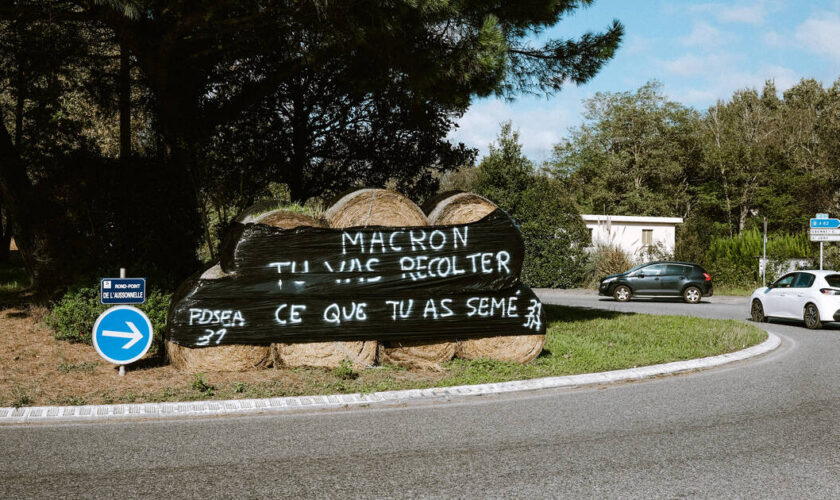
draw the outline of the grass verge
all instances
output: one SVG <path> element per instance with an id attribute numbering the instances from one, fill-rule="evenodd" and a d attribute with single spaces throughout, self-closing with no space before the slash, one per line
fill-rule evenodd
<path id="1" fill-rule="evenodd" d="M 298 368 L 273 369 L 244 373 L 181 373 L 169 366 L 148 361 L 129 368 L 125 377 L 119 377 L 115 368 L 99 359 L 91 346 L 57 341 L 32 311 L 8 310 L 0 312 L 0 390 L 0 406 L 88 404 L 272 397 L 335 393 L 367 392 L 484 383 L 612 370 L 710 356 L 738 350 L 764 341 L 766 333 L 743 321 L 635 314 L 545 305 L 549 322 L 545 349 L 538 358 L 524 365 L 486 360 L 454 360 L 444 364 L 441 371 L 416 371 L 394 366 L 360 369 L 347 363 L 333 370 Z"/>
<path id="2" fill-rule="evenodd" d="M 732 285 L 715 285 L 714 291 L 715 295 L 722 296 L 743 296 L 747 297 L 751 295 L 755 289 L 761 286 L 760 284 Z"/>

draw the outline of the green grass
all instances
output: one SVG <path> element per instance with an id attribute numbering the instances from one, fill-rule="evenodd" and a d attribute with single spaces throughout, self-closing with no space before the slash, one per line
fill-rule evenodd
<path id="1" fill-rule="evenodd" d="M 715 284 L 714 289 L 714 294 L 720 296 L 750 296 L 755 289 L 762 285 L 759 283 L 757 284 L 722 285 Z"/>
<path id="2" fill-rule="evenodd" d="M 449 363 L 450 374 L 437 385 L 473 384 L 530 378 L 588 373 L 628 368 L 710 356 L 739 350 L 763 341 L 767 334 L 746 322 L 731 320 L 716 320 L 678 316 L 658 316 L 555 306 L 546 306 L 549 322 L 546 343 L 542 354 L 532 362 L 524 365 L 483 360 L 471 361 L 455 360 Z"/>
<path id="3" fill-rule="evenodd" d="M 134 402 L 278 397 L 336 393 L 368 392 L 499 382 L 540 377 L 579 374 L 628 368 L 710 356 L 739 350 L 766 340 L 765 332 L 744 321 L 707 319 L 677 316 L 662 316 L 545 305 L 549 323 L 545 347 L 541 355 L 527 364 L 494 361 L 485 359 L 466 361 L 457 359 L 443 364 L 441 372 L 419 372 L 392 365 L 364 369 L 345 363 L 333 370 L 306 368 L 269 370 L 249 375 L 250 381 L 223 380 L 222 374 L 195 374 L 188 385 L 174 381 L 163 388 L 142 393 L 103 393 L 79 395 L 87 400 Z"/>

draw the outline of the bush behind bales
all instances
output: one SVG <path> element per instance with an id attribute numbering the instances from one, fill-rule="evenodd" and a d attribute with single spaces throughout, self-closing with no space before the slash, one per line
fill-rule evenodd
<path id="1" fill-rule="evenodd" d="M 521 278 L 523 282 L 533 287 L 569 288 L 578 284 L 583 280 L 587 258 L 586 248 L 590 242 L 589 234 L 576 206 L 559 181 L 539 173 L 531 161 L 523 154 L 518 133 L 512 129 L 511 122 L 506 122 L 503 126 L 496 143 L 490 146 L 490 152 L 482 161 L 475 173 L 474 191 L 495 203 L 519 223 L 525 246 L 525 253 Z"/>
<path id="2" fill-rule="evenodd" d="M 600 279 L 608 275 L 620 273 L 628 270 L 634 266 L 634 262 L 632 256 L 627 252 L 617 245 L 610 243 L 597 242 L 594 246 L 589 255 L 589 262 L 587 268 L 588 285 L 596 287 Z"/>
<path id="3" fill-rule="evenodd" d="M 92 329 L 98 316 L 111 306 L 100 304 L 99 286 L 74 286 L 62 298 L 55 302 L 44 322 L 53 330 L 56 339 L 91 344 Z M 165 325 L 172 294 L 164 293 L 160 290 L 152 289 L 148 295 L 146 303 L 135 306 L 145 312 L 151 322 L 154 329 L 154 338 L 150 352 L 154 354 L 162 343 L 162 333 Z"/>
<path id="4" fill-rule="evenodd" d="M 705 266 L 717 282 L 732 285 L 758 282 L 760 279 L 758 263 L 758 257 L 762 255 L 763 237 L 758 229 L 749 229 L 733 237 L 713 238 L 705 257 Z M 768 261 L 767 278 L 771 281 L 787 268 L 787 259 L 810 258 L 814 253 L 813 246 L 806 233 L 794 234 L 781 233 L 768 236 L 767 249 Z"/>

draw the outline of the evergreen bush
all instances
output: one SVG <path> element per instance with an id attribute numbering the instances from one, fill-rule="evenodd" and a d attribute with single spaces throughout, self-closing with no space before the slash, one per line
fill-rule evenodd
<path id="1" fill-rule="evenodd" d="M 576 286 L 584 280 L 588 256 L 586 249 L 589 243 L 589 234 L 574 202 L 563 189 L 559 181 L 537 173 L 532 164 L 523 154 L 518 139 L 518 133 L 512 130 L 510 123 L 505 123 L 498 138 L 498 144 L 491 145 L 489 154 L 484 158 L 479 166 L 474 191 L 486 197 L 508 212 L 519 224 L 525 244 L 525 256 L 521 280 L 532 287 L 566 288 Z"/>
<path id="2" fill-rule="evenodd" d="M 748 229 L 733 237 L 719 238 L 712 238 L 710 245 L 705 258 L 704 265 L 718 283 L 733 285 L 753 284 L 760 281 L 758 259 L 763 253 L 763 235 L 758 229 Z M 787 269 L 787 259 L 812 258 L 814 253 L 813 246 L 806 233 L 794 234 L 778 233 L 768 235 L 767 250 L 768 261 L 767 274 L 768 281 L 772 280 Z"/>
<path id="3" fill-rule="evenodd" d="M 98 286 L 90 286 L 78 285 L 73 287 L 52 306 L 50 312 L 44 321 L 54 332 L 55 339 L 91 344 L 91 337 L 94 324 L 99 315 L 111 306 L 100 304 Z M 152 290 L 148 293 L 146 303 L 135 306 L 145 312 L 152 324 L 154 331 L 154 337 L 150 352 L 155 353 L 161 344 L 171 298 L 171 294 L 164 293 L 159 290 Z"/>

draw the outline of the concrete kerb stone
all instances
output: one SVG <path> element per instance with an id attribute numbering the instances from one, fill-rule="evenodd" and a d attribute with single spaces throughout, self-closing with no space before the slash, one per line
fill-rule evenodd
<path id="1" fill-rule="evenodd" d="M 588 374 L 552 377 L 508 382 L 423 389 L 413 389 L 363 394 L 345 394 L 257 399 L 248 399 L 201 402 L 153 403 L 122 405 L 49 406 L 43 407 L 0 408 L 0 424 L 18 424 L 25 423 L 114 420 L 134 418 L 186 416 L 232 415 L 265 412 L 329 409 L 366 405 L 389 404 L 426 399 L 433 400 L 438 399 L 459 398 L 544 389 L 572 387 L 636 380 L 696 370 L 706 369 L 757 356 L 773 351 L 781 345 L 781 339 L 775 334 L 768 332 L 768 337 L 763 343 L 735 352 L 709 357 L 635 368 Z"/>

